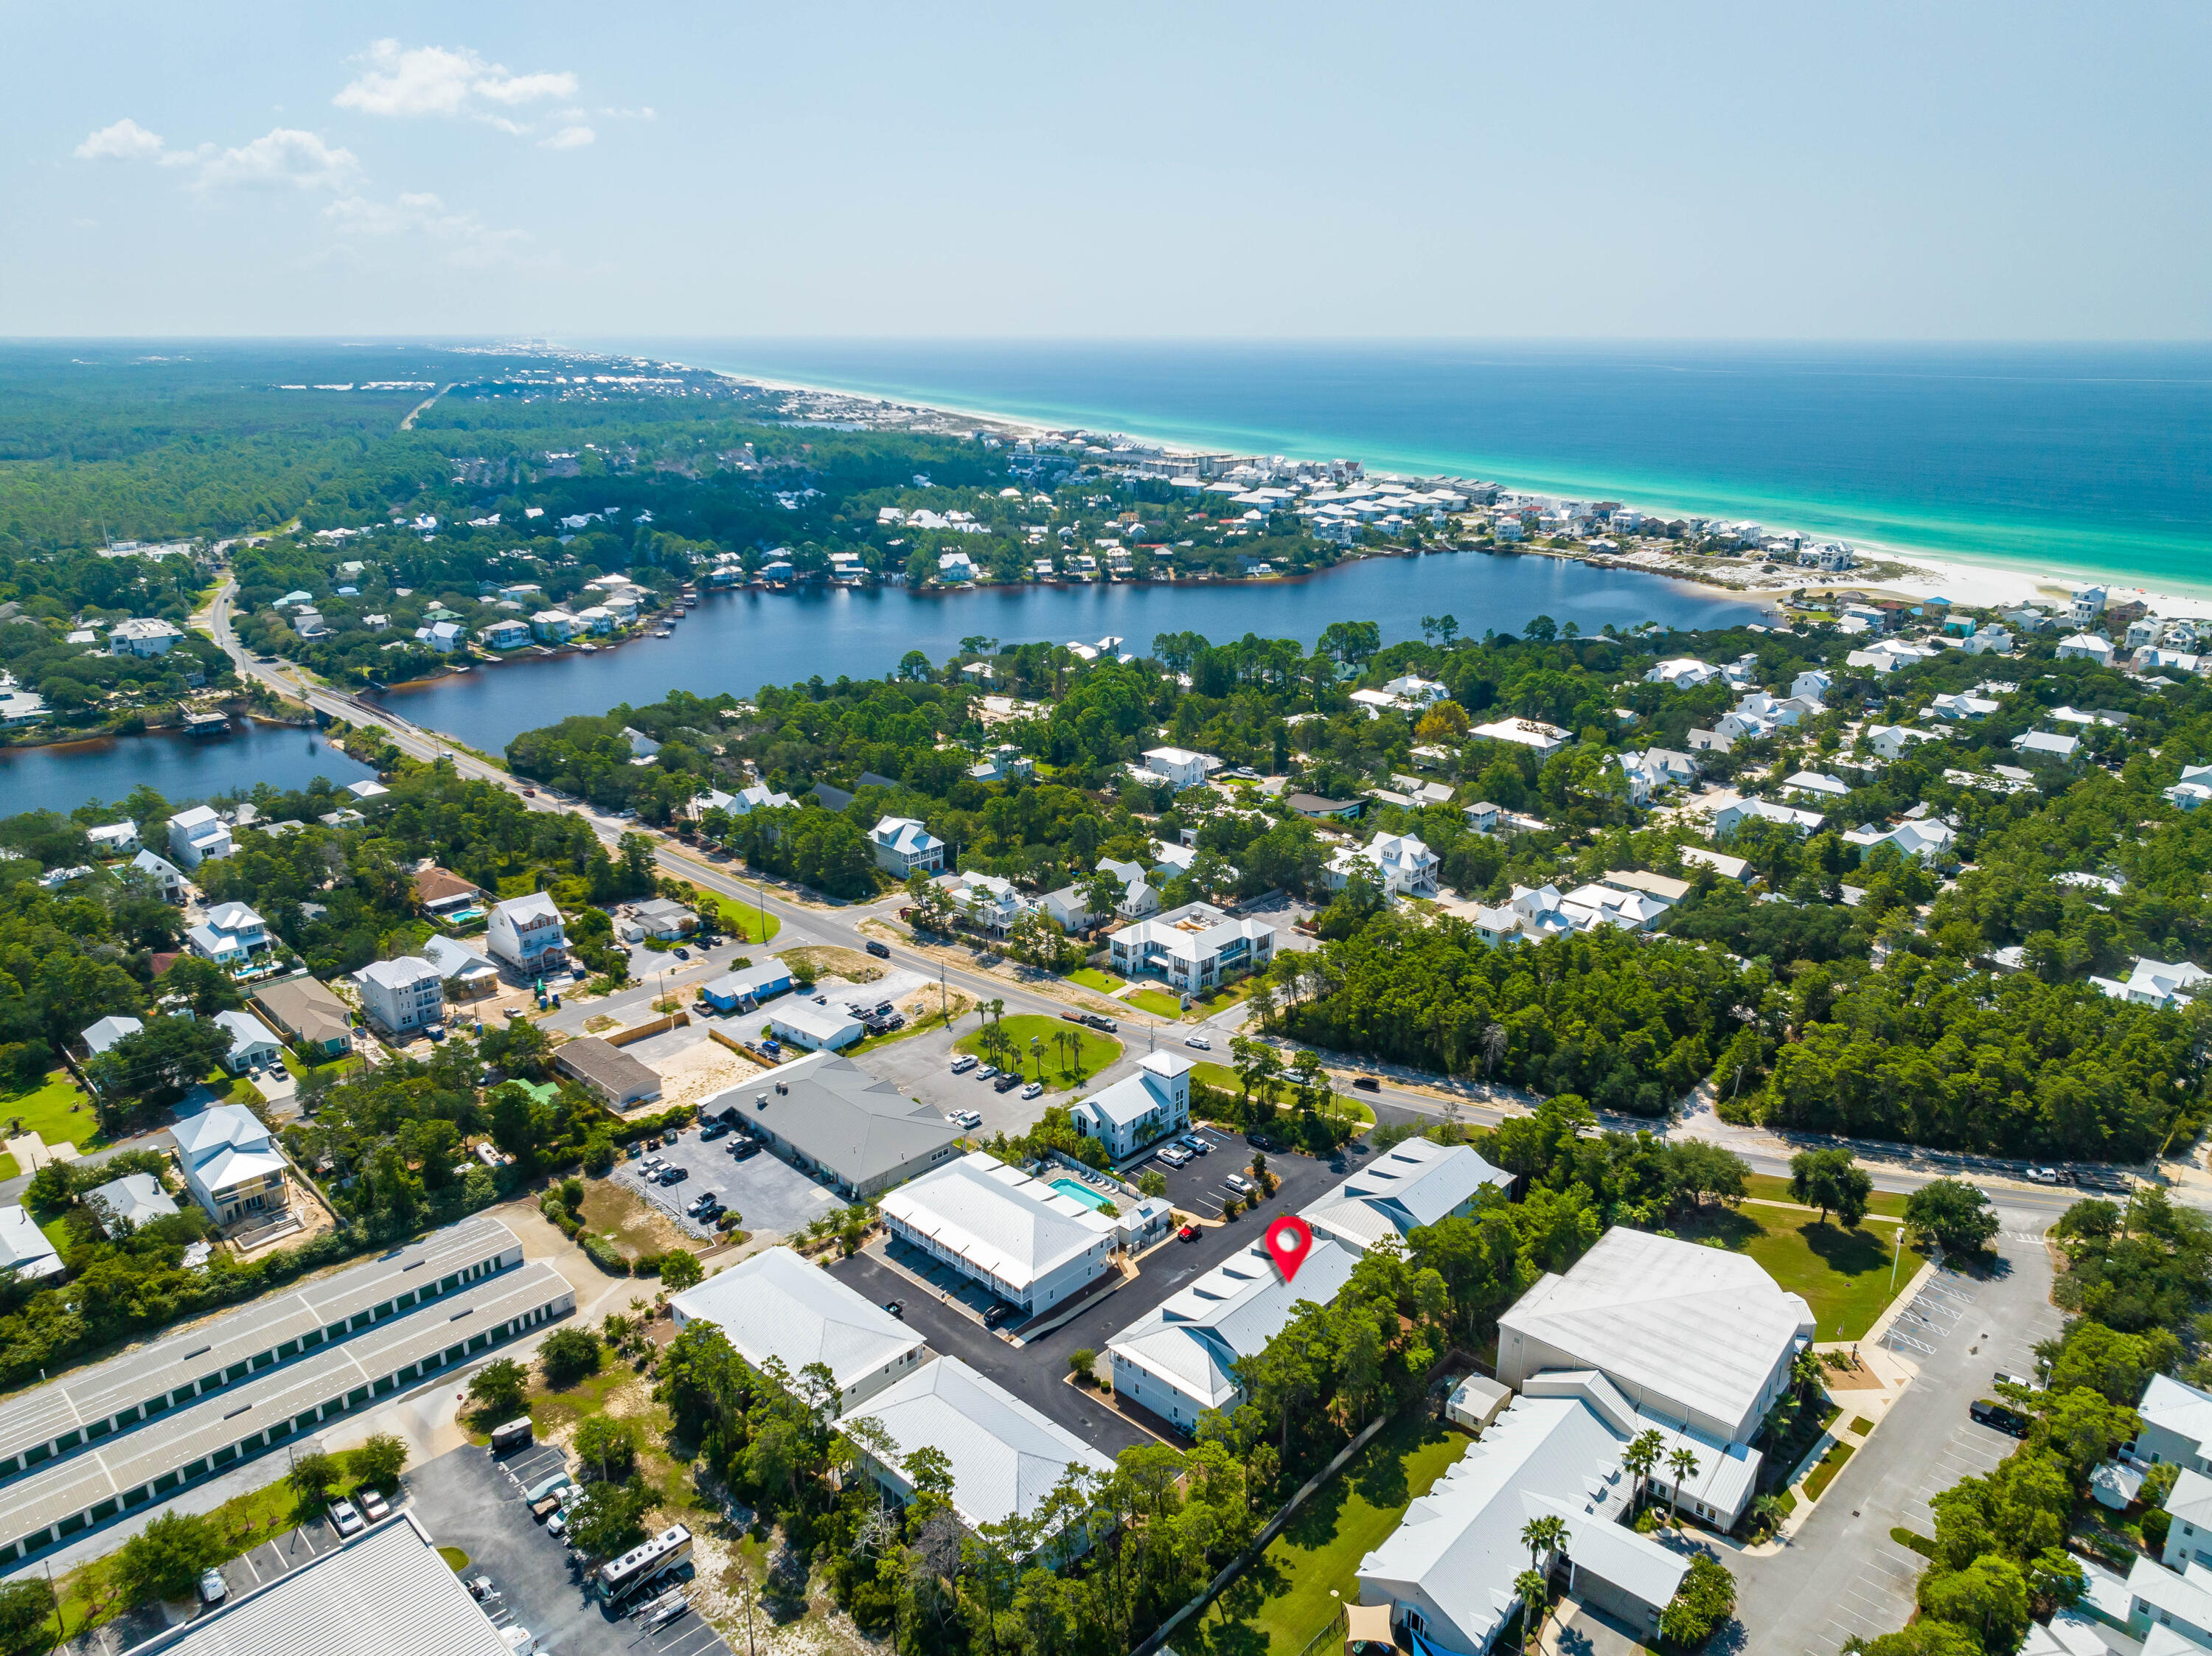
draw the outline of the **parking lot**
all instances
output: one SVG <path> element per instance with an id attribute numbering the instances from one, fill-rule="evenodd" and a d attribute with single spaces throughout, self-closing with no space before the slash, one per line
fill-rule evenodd
<path id="1" fill-rule="evenodd" d="M 1189 1243 L 1170 1238 L 1140 1258 L 1136 1278 L 1087 1302 L 1069 1322 L 1016 1346 L 1001 1332 L 984 1329 L 977 1308 L 989 1299 L 969 1280 L 944 1273 L 947 1285 L 926 1289 L 870 1250 L 831 1265 L 831 1271 L 876 1304 L 899 1300 L 904 1319 L 939 1353 L 957 1356 L 1109 1456 L 1150 1440 L 1143 1431 L 1100 1403 L 1094 1393 L 1066 1384 L 1069 1355 L 1084 1347 L 1102 1352 L 1114 1337 L 1188 1283 L 1258 1240 L 1268 1217 L 1307 1205 L 1358 1165 L 1356 1156 L 1324 1163 L 1301 1155 L 1269 1156 L 1269 1168 L 1282 1180 L 1277 1193 L 1257 1213 L 1200 1226 Z M 1248 1163 L 1251 1149 L 1243 1138 L 1209 1133 L 1220 1146 L 1182 1170 L 1164 1168 L 1173 1204 L 1188 1212 L 1218 1214 L 1221 1174 Z"/>
<path id="2" fill-rule="evenodd" d="M 601 1604 L 590 1593 L 582 1565 L 532 1517 L 522 1491 L 566 1467 L 561 1450 L 540 1444 L 501 1460 L 473 1445 L 455 1449 L 407 1474 L 416 1513 L 437 1544 L 460 1548 L 470 1556 L 466 1576 L 489 1576 L 498 1596 L 486 1605 L 499 1625 L 526 1628 L 544 1648 L 568 1656 L 616 1649 L 652 1656 L 730 1656 L 726 1644 L 695 1611 L 650 1633 Z"/>
<path id="3" fill-rule="evenodd" d="M 739 1215 L 744 1229 L 787 1235 L 797 1233 L 819 1216 L 842 1210 L 843 1204 L 828 1189 L 764 1149 L 740 1162 L 730 1154 L 738 1137 L 731 1132 L 712 1140 L 702 1140 L 699 1126 L 684 1128 L 676 1139 L 645 1154 L 687 1170 L 688 1177 L 668 1186 L 648 1180 L 642 1172 L 642 1161 L 623 1160 L 613 1175 L 665 1213 L 688 1234 L 702 1238 L 714 1234 L 713 1224 L 687 1216 L 683 1210 L 704 1192 L 712 1191 Z"/>

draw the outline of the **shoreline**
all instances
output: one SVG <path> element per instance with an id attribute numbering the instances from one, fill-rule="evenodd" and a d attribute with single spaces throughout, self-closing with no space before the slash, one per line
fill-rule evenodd
<path id="1" fill-rule="evenodd" d="M 1599 555 L 1606 567 L 1635 569 L 1778 605 L 1796 590 L 1813 594 L 1851 591 L 1915 598 L 1939 597 L 1972 608 L 1996 608 L 2065 599 L 2075 585 L 2103 585 L 2113 602 L 2139 601 L 2160 617 L 2212 618 L 2212 581 L 2202 593 L 2159 591 L 2078 567 L 2043 570 L 1853 536 L 1839 535 L 1875 562 L 1901 567 L 1896 571 L 1866 571 L 1863 579 L 1838 578 L 1805 568 L 1764 579 L 1753 574 L 1741 582 L 1717 579 L 1713 571 L 1677 568 L 1632 555 Z M 1019 438 L 1063 429 L 1031 418 L 951 403 L 846 389 L 684 362 L 684 368 L 771 391 L 840 398 L 886 411 L 906 410 L 967 422 Z M 1140 440 L 1166 457 L 1182 458 L 1212 452 L 1186 440 L 1150 435 L 1139 429 L 1103 434 Z M 1658 496 L 1638 498 L 1607 488 L 1603 496 L 1660 516 L 1699 515 Z M 1588 562 L 1589 554 L 1559 548 L 1518 545 L 1512 551 Z M 1515 493 L 1553 500 L 1569 497 L 1510 483 Z M 1408 475 L 1380 470 L 1371 476 Z"/>

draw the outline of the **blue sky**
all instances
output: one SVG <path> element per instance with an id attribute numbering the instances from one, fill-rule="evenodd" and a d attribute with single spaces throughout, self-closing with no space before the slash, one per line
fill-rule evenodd
<path id="1" fill-rule="evenodd" d="M 526 6 L 15 4 L 0 85 L 0 333 L 659 336 L 2202 339 L 2212 333 L 2212 234 L 2204 209 L 2212 10 L 2191 5 L 1419 5 Z"/>

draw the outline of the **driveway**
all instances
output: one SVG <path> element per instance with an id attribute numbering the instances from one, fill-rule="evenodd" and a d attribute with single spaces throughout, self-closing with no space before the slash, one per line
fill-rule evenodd
<path id="1" fill-rule="evenodd" d="M 683 1210 L 704 1192 L 715 1192 L 727 1206 L 737 1210 L 745 1230 L 788 1235 L 801 1231 L 819 1216 L 843 1211 L 844 1204 L 831 1192 L 765 1149 L 740 1162 L 729 1153 L 740 1141 L 734 1132 L 705 1142 L 698 1126 L 684 1128 L 675 1140 L 646 1154 L 688 1169 L 690 1176 L 670 1186 L 647 1180 L 641 1171 L 641 1161 L 623 1160 L 611 1176 L 661 1210 L 689 1234 L 705 1239 L 716 1234 L 712 1224 L 689 1216 Z"/>
<path id="2" fill-rule="evenodd" d="M 728 1656 L 727 1646 L 696 1612 L 680 1617 L 657 1634 L 647 1635 L 592 1596 L 581 1563 L 532 1519 L 520 1495 L 526 1487 L 564 1468 L 564 1459 L 558 1448 L 540 1444 L 502 1461 L 474 1445 L 456 1449 L 407 1475 L 415 1512 L 437 1544 L 461 1548 L 470 1555 L 469 1576 L 489 1575 L 501 1597 L 490 1604 L 495 1621 L 527 1629 L 542 1647 L 562 1652 L 642 1651 L 659 1656 Z"/>
<path id="3" fill-rule="evenodd" d="M 1873 1435 L 1844 1467 L 1801 1529 L 1778 1551 L 1763 1558 L 1743 1555 L 1721 1543 L 1715 1548 L 1738 1579 L 1738 1626 L 1749 1633 L 1735 1648 L 1794 1656 L 1836 1656 L 1848 1637 L 1871 1639 L 1904 1626 L 1923 1560 L 1889 1538 L 1893 1526 L 1933 1534 L 1928 1498 L 1966 1476 L 1984 1473 L 2014 1447 L 2013 1440 L 1971 1422 L 1967 1405 L 1988 1388 L 1993 1371 L 2031 1372 L 2032 1345 L 2057 1331 L 2062 1316 L 2048 1301 L 2053 1272 L 2037 1234 L 2049 1218 L 2031 1208 L 2003 1206 L 2009 1192 L 1996 1192 L 2004 1227 L 1998 1269 L 1982 1277 L 1940 1270 L 1914 1302 L 1915 1319 L 1899 1320 L 1896 1354 L 1919 1368 Z M 1848 1410 L 1850 1392 L 1837 1397 Z"/>

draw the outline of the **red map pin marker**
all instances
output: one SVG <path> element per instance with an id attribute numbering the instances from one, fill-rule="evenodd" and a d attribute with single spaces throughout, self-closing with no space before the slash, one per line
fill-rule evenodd
<path id="1" fill-rule="evenodd" d="M 1263 1236 L 1263 1243 L 1287 1284 L 1293 1279 L 1313 1247 L 1313 1233 L 1304 1220 L 1293 1215 L 1281 1215 L 1270 1222 Z"/>

